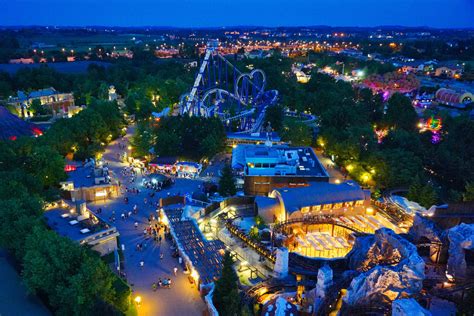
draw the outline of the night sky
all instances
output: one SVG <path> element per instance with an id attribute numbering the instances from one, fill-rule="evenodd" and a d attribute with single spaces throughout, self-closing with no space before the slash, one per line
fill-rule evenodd
<path id="1" fill-rule="evenodd" d="M 126 0 L 0 0 L 0 25 L 46 25 L 71 26 L 94 25 L 121 26 L 167 26 L 188 27 L 229 26 L 246 25 L 279 26 L 326 25 L 335 26 L 367 26 L 390 25 L 448 27 L 474 27 L 474 0 L 299 0 Z"/>

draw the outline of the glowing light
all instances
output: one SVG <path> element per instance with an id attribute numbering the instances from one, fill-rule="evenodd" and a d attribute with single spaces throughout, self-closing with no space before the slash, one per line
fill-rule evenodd
<path id="1" fill-rule="evenodd" d="M 363 182 L 368 182 L 371 178 L 370 174 L 368 173 L 364 173 L 361 178 Z"/>
<path id="2" fill-rule="evenodd" d="M 100 191 L 97 191 L 95 194 L 96 197 L 103 197 L 107 196 L 107 192 L 104 190 Z"/>
<path id="3" fill-rule="evenodd" d="M 374 128 L 374 132 L 377 138 L 378 145 L 382 143 L 384 138 L 388 135 L 388 129 L 386 128 L 378 129 Z"/>
<path id="4" fill-rule="evenodd" d="M 354 166 L 352 165 L 347 165 L 346 168 L 348 172 L 349 170 L 349 172 L 353 170 L 354 168 Z"/>
<path id="5" fill-rule="evenodd" d="M 142 300 L 141 296 L 136 296 L 134 300 L 137 305 L 140 305 L 142 301 Z"/>
<path id="6" fill-rule="evenodd" d="M 75 165 L 71 165 L 67 164 L 66 166 L 65 164 L 64 170 L 65 172 L 69 172 L 74 171 L 76 170 L 76 166 Z"/>
<path id="7" fill-rule="evenodd" d="M 199 276 L 198 272 L 194 269 L 192 269 L 191 276 L 194 280 L 197 283 L 199 280 Z"/>

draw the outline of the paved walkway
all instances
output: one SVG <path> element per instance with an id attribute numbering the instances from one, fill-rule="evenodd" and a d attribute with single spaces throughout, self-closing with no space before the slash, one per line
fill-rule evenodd
<path id="1" fill-rule="evenodd" d="M 330 177 L 329 182 L 332 183 L 342 182 L 346 180 L 349 180 L 349 177 L 345 177 L 342 173 L 337 167 L 333 161 L 332 161 L 327 157 L 323 155 L 321 151 L 315 151 L 317 150 L 313 148 L 316 154 L 318 159 L 328 173 Z"/>
<path id="2" fill-rule="evenodd" d="M 104 160 L 108 163 L 110 168 L 120 180 L 123 186 L 130 188 L 134 187 L 140 190 L 139 194 L 125 193 L 129 198 L 129 203 L 125 205 L 123 197 L 105 202 L 89 204 L 89 208 L 95 210 L 102 207 L 101 217 L 107 219 L 115 214 L 115 225 L 120 232 L 119 243 L 124 245 L 125 271 L 128 283 L 133 287 L 133 297 L 142 296 L 142 302 L 138 310 L 138 315 L 201 315 L 205 309 L 205 304 L 201 298 L 195 285 L 192 286 L 180 266 L 177 277 L 173 273 L 173 268 L 178 266 L 178 260 L 171 257 L 170 242 L 163 238 L 161 245 L 151 239 L 145 239 L 143 231 L 148 225 L 148 216 L 156 213 L 156 207 L 152 206 L 150 202 L 156 203 L 160 197 L 168 196 L 168 191 L 172 194 L 179 193 L 183 194 L 192 192 L 198 189 L 198 185 L 202 184 L 201 180 L 177 179 L 175 184 L 169 189 L 157 192 L 153 198 L 148 197 L 148 190 L 141 186 L 142 175 L 138 175 L 135 183 L 129 184 L 128 178 L 122 175 L 121 170 L 127 165 L 117 160 L 117 153 L 124 150 L 119 148 L 119 142 L 126 143 L 125 149 L 128 145 L 128 140 L 134 131 L 130 126 L 124 139 L 115 141 L 109 145 L 103 156 Z M 172 289 L 160 288 L 155 291 L 151 290 L 153 282 L 157 282 L 158 278 L 172 278 Z M 132 210 L 135 203 L 138 207 L 138 213 L 125 220 L 121 220 L 121 214 Z M 137 251 L 135 247 L 139 243 L 143 243 L 143 251 Z M 139 225 L 137 230 L 133 225 L 136 221 Z M 140 268 L 140 261 L 144 261 L 144 267 Z M 144 198 L 148 199 L 148 203 L 144 205 Z M 164 258 L 160 259 L 160 253 L 164 253 Z"/>

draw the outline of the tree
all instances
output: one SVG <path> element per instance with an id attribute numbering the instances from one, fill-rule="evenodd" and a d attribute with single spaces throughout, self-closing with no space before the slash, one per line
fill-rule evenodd
<path id="1" fill-rule="evenodd" d="M 434 188 L 431 184 L 427 183 L 428 184 L 423 185 L 419 177 L 418 176 L 414 178 L 414 182 L 410 185 L 409 190 L 407 197 L 410 200 L 418 202 L 422 206 L 426 208 L 430 207 L 436 203 L 438 199 L 437 194 Z"/>
<path id="2" fill-rule="evenodd" d="M 420 193 L 419 201 L 420 205 L 424 206 L 425 208 L 429 208 L 434 205 L 437 202 L 438 198 L 437 193 L 434 188 L 431 184 L 426 184 L 422 189 Z"/>
<path id="3" fill-rule="evenodd" d="M 154 139 L 151 128 L 147 124 L 146 122 L 143 123 L 139 122 L 132 138 L 130 142 L 133 149 L 132 154 L 133 157 L 144 157 L 150 154 L 150 150 L 154 145 Z"/>
<path id="4" fill-rule="evenodd" d="M 266 109 L 265 114 L 264 123 L 265 127 L 270 121 L 271 126 L 275 131 L 279 132 L 282 130 L 283 126 L 284 112 L 283 107 L 282 107 L 278 105 L 274 105 L 276 106 L 271 106 Z"/>
<path id="5" fill-rule="evenodd" d="M 292 119 L 285 120 L 285 121 L 283 130 L 281 134 L 282 140 L 289 142 L 294 146 L 310 146 L 312 142 L 313 136 L 311 128 L 303 122 L 299 122 Z"/>
<path id="6" fill-rule="evenodd" d="M 226 252 L 223 259 L 223 266 L 220 278 L 216 281 L 215 286 L 214 292 L 213 299 L 214 304 L 220 315 L 231 316 L 235 316 L 240 314 L 240 302 L 241 300 L 238 291 L 238 277 L 234 269 L 233 265 L 233 261 L 231 256 L 229 252 Z"/>
<path id="7" fill-rule="evenodd" d="M 115 292 L 113 285 L 115 277 L 98 255 L 85 248 L 78 246 L 68 239 L 60 236 L 53 231 L 49 231 L 42 227 L 36 227 L 26 241 L 23 274 L 28 289 L 33 293 L 42 293 L 47 295 L 50 305 L 55 309 L 57 314 L 64 315 L 91 315 L 98 300 L 110 304 L 118 304 L 114 300 Z"/>
<path id="8" fill-rule="evenodd" d="M 407 199 L 413 201 L 419 201 L 419 197 L 420 197 L 423 186 L 421 182 L 419 177 L 415 177 L 413 183 L 410 185 L 409 190 L 407 195 Z"/>
<path id="9" fill-rule="evenodd" d="M 226 136 L 224 128 L 221 121 L 217 118 L 212 118 L 181 116 L 174 116 L 161 119 L 156 130 L 156 140 L 155 151 L 158 155 L 167 156 L 182 156 L 187 159 L 199 160 L 203 158 L 210 158 L 224 149 Z"/>
<path id="10" fill-rule="evenodd" d="M 415 129 L 417 125 L 418 118 L 417 114 L 410 101 L 410 99 L 403 95 L 396 92 L 388 101 L 387 109 L 385 117 L 386 124 L 393 126 L 404 129 L 409 131 Z"/>
<path id="11" fill-rule="evenodd" d="M 3 218 L 0 222 L 0 245 L 13 253 L 18 258 L 22 258 L 24 254 L 25 244 L 26 237 L 30 234 L 32 228 L 41 224 L 40 218 L 42 215 L 42 205 L 40 199 L 35 195 L 31 195 L 21 183 L 11 177 L 5 177 L 2 175 L 0 183 L 0 218 Z"/>
<path id="12" fill-rule="evenodd" d="M 465 186 L 465 191 L 462 196 L 463 200 L 463 201 L 467 202 L 470 201 L 474 201 L 474 182 L 467 182 Z"/>
<path id="13" fill-rule="evenodd" d="M 388 150 L 384 150 L 374 154 L 373 160 L 378 162 L 378 166 L 374 167 L 377 171 L 374 179 L 383 187 L 389 188 L 398 187 L 408 187 L 416 176 L 419 176 L 422 171 L 422 163 L 420 159 L 411 152 L 400 149 L 392 149 Z"/>
<path id="14" fill-rule="evenodd" d="M 31 104 L 30 107 L 30 108 L 36 116 L 37 115 L 46 115 L 51 114 L 51 111 L 44 105 L 42 105 L 39 99 L 34 99 Z"/>
<path id="15" fill-rule="evenodd" d="M 221 176 L 219 182 L 219 194 L 222 196 L 232 196 L 236 194 L 236 191 L 235 180 L 232 173 L 232 169 L 230 165 L 226 164 L 222 170 Z"/>

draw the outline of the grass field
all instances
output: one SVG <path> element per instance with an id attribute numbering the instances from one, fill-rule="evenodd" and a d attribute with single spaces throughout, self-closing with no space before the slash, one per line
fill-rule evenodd
<path id="1" fill-rule="evenodd" d="M 67 51 L 74 50 L 77 52 L 88 51 L 88 49 L 99 45 L 105 48 L 111 48 L 115 46 L 118 49 L 122 49 L 125 47 L 131 47 L 136 41 L 140 40 L 147 43 L 156 43 L 160 43 L 161 41 L 159 36 L 138 34 L 89 34 L 67 34 L 45 33 L 31 36 L 22 36 L 18 38 L 21 49 L 29 49 L 33 43 L 43 43 L 47 45 L 54 45 L 54 47 L 38 48 L 41 50 L 47 51 L 56 50 L 60 50 L 63 48 Z"/>

